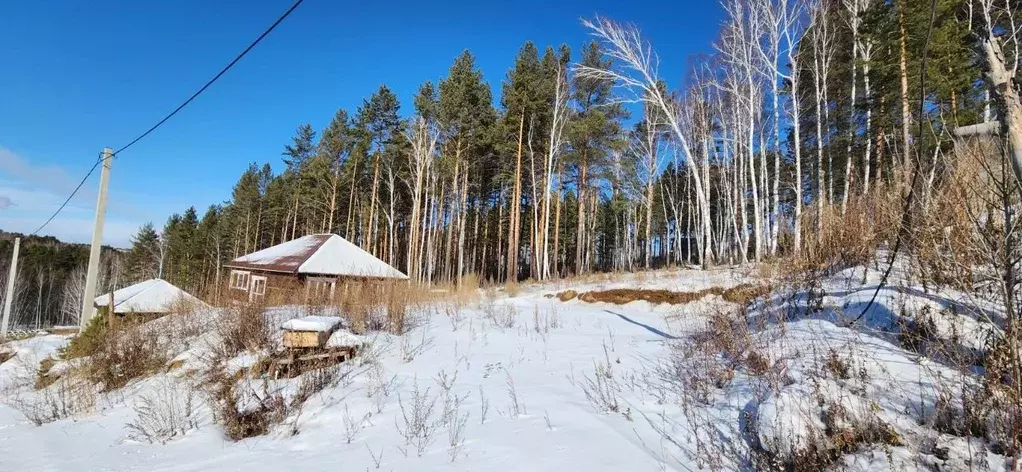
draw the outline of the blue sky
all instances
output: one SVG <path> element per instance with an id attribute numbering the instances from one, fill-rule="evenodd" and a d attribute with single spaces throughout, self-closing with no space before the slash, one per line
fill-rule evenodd
<path id="1" fill-rule="evenodd" d="M 169 215 L 193 205 L 201 212 L 209 205 L 227 200 L 234 182 L 249 162 L 269 162 L 279 171 L 280 153 L 298 124 L 309 121 L 317 130 L 326 125 L 337 108 L 354 109 L 383 83 L 397 92 L 405 115 L 411 111 L 411 97 L 422 81 L 441 79 L 462 49 L 471 49 L 498 98 L 500 83 L 521 45 L 529 39 L 542 46 L 566 43 L 576 51 L 588 37 L 578 18 L 599 14 L 637 24 L 662 57 L 661 72 L 674 85 L 679 84 L 697 54 L 708 52 L 723 16 L 715 0 L 651 2 L 551 0 L 444 2 L 307 0 L 287 21 L 197 100 L 153 134 L 117 158 L 112 169 L 105 243 L 125 247 L 138 225 L 151 220 L 160 228 Z M 0 8 L 0 195 L 0 230 L 27 232 L 34 230 L 60 204 L 105 146 L 119 147 L 149 127 L 205 82 L 287 8 L 292 0 L 182 0 L 178 1 L 40 0 L 4 3 Z M 98 171 L 71 204 L 43 233 L 82 243 L 90 238 L 98 177 Z"/>

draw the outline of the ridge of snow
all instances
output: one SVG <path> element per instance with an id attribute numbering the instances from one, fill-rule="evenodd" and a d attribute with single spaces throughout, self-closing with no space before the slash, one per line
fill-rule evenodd
<path id="1" fill-rule="evenodd" d="M 368 252 L 337 235 L 331 234 L 329 238 L 310 256 L 298 267 L 298 272 L 305 274 L 316 274 L 346 276 L 408 279 L 406 275 Z"/>

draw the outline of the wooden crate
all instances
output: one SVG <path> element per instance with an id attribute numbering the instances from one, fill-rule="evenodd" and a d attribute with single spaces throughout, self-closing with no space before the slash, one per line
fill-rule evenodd
<path id="1" fill-rule="evenodd" d="M 283 337 L 283 346 L 290 348 L 316 348 L 323 347 L 329 338 L 330 333 L 326 332 L 308 331 L 285 331 Z"/>

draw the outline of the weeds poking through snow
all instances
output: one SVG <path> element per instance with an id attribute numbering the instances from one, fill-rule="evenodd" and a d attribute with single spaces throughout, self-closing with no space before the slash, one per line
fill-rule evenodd
<path id="1" fill-rule="evenodd" d="M 426 330 L 422 330 L 420 338 L 417 343 L 413 344 L 408 335 L 402 336 L 401 347 L 402 360 L 406 363 L 410 363 L 414 358 L 426 350 L 432 347 L 434 338 L 426 336 Z"/>
<path id="2" fill-rule="evenodd" d="M 464 446 L 464 433 L 469 417 L 468 411 L 462 416 L 456 407 L 451 418 L 447 424 L 448 440 L 448 452 L 451 462 L 455 462 Z"/>
<path id="3" fill-rule="evenodd" d="M 519 395 L 516 388 L 513 377 L 511 375 L 505 368 L 507 392 L 509 397 L 509 404 L 508 413 L 511 418 L 516 418 L 524 414 L 527 414 L 527 410 L 523 402 L 520 402 Z"/>
<path id="4" fill-rule="evenodd" d="M 516 327 L 518 314 L 514 306 L 503 304 L 498 305 L 494 304 L 487 307 L 484 311 L 485 316 L 492 322 L 494 326 L 501 330 L 513 329 Z"/>
<path id="5" fill-rule="evenodd" d="M 23 414 L 30 421 L 37 426 L 47 423 L 67 418 L 92 409 L 95 404 L 96 397 L 95 388 L 89 383 L 71 376 L 67 376 L 71 378 L 62 378 L 46 388 L 37 392 L 28 393 L 24 396 L 18 395 L 5 399 L 4 403 Z"/>
<path id="6" fill-rule="evenodd" d="M 620 387 L 615 378 L 606 345 L 604 345 L 605 358 L 602 362 L 593 361 L 594 371 L 592 376 L 583 374 L 581 388 L 587 400 L 598 412 L 618 412 L 620 407 L 617 398 L 620 392 Z"/>
<path id="7" fill-rule="evenodd" d="M 384 407 L 395 386 L 396 380 L 396 376 L 386 377 L 382 365 L 378 364 L 374 364 L 369 370 L 366 391 L 367 395 L 372 401 L 377 413 L 382 413 Z"/>
<path id="8" fill-rule="evenodd" d="M 489 400 L 485 396 L 483 392 L 482 387 L 480 385 L 479 390 L 480 404 L 480 424 L 486 424 L 487 415 L 489 410 Z"/>
<path id="9" fill-rule="evenodd" d="M 384 449 L 382 446 L 378 455 L 375 453 L 373 451 L 367 443 L 365 443 L 367 449 L 370 455 L 376 469 L 380 469 L 382 461 Z"/>
<path id="10" fill-rule="evenodd" d="M 344 435 L 347 444 L 351 444 L 361 430 L 362 430 L 365 423 L 371 414 L 367 412 L 361 419 L 356 420 L 351 414 L 348 405 L 345 403 L 344 412 L 342 419 Z"/>
<path id="11" fill-rule="evenodd" d="M 544 410 L 544 418 L 547 429 L 552 431 L 554 429 L 551 422 L 548 410 Z"/>
<path id="12" fill-rule="evenodd" d="M 399 433 L 405 441 L 405 446 L 414 446 L 417 454 L 420 458 L 434 440 L 434 435 L 437 429 L 442 426 L 442 422 L 434 419 L 436 397 L 429 397 L 430 389 L 420 390 L 417 377 L 413 381 L 413 387 L 408 404 L 398 392 L 398 400 L 401 413 L 400 420 L 395 419 L 396 426 Z M 407 457 L 407 449 L 401 450 Z"/>
<path id="13" fill-rule="evenodd" d="M 157 443 L 164 443 L 189 431 L 198 427 L 198 418 L 194 403 L 193 389 L 182 381 L 177 381 L 164 378 L 152 393 L 142 395 L 133 407 L 137 417 L 133 422 L 126 424 L 129 438 L 140 442 Z"/>
<path id="14" fill-rule="evenodd" d="M 462 310 L 460 305 L 454 302 L 443 305 L 444 312 L 448 319 L 454 332 L 458 331 L 462 326 L 466 317 Z"/>

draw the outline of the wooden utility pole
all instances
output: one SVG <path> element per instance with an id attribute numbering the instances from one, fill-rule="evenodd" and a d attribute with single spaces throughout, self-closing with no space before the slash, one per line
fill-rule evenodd
<path id="1" fill-rule="evenodd" d="M 93 311 L 93 300 L 95 296 L 101 252 L 103 227 L 110 169 L 112 164 L 113 151 L 109 148 L 103 148 L 102 165 L 95 220 L 90 252 L 85 290 L 83 296 L 80 320 L 80 330 L 84 330 L 88 323 Z"/>
<path id="2" fill-rule="evenodd" d="M 9 326 L 10 313 L 14 296 L 15 279 L 16 277 L 20 243 L 20 238 L 15 238 L 13 253 L 5 295 L 5 299 L 3 308 L 2 323 L 0 323 L 0 339 L 5 338 L 8 332 Z"/>

